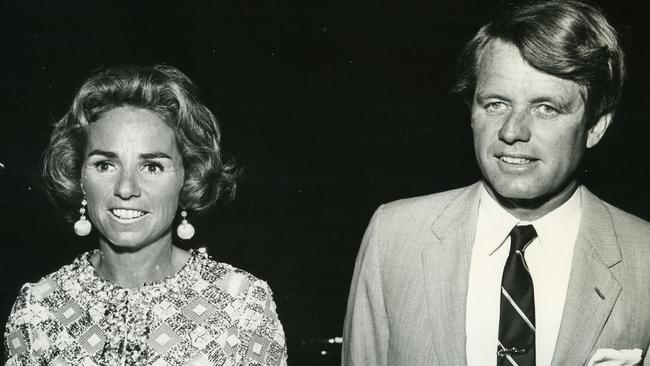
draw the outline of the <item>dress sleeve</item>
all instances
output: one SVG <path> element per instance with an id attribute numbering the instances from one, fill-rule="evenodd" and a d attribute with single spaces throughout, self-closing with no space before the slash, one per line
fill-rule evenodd
<path id="1" fill-rule="evenodd" d="M 4 337 L 4 349 L 6 360 L 5 366 L 32 365 L 39 365 L 40 363 L 38 356 L 40 344 L 47 340 L 47 336 L 43 334 L 39 327 L 48 317 L 47 311 L 41 305 L 37 303 L 31 290 L 33 284 L 24 284 L 13 306 L 7 322 Z"/>
<path id="2" fill-rule="evenodd" d="M 379 231 L 381 227 L 380 221 L 382 210 L 381 206 L 373 216 L 363 238 L 356 261 L 347 307 L 343 332 L 342 366 L 362 366 L 366 365 L 381 366 L 387 365 L 389 330 L 384 300 L 384 295 L 381 278 L 382 250 L 382 243 L 385 239 Z"/>
<path id="3" fill-rule="evenodd" d="M 273 300 L 271 290 L 265 281 L 255 280 L 246 291 L 246 296 L 244 300 L 242 316 L 238 325 L 241 344 L 239 351 L 239 365 L 286 366 L 287 362 L 287 351 L 285 335 L 276 311 L 276 306 Z"/>

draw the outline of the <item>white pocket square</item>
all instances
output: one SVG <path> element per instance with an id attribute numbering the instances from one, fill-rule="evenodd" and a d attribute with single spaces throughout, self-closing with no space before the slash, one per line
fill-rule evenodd
<path id="1" fill-rule="evenodd" d="M 638 365 L 642 356 L 642 350 L 637 348 L 633 349 L 625 349 L 621 350 L 609 349 L 598 349 L 589 361 L 588 366 L 631 366 Z"/>

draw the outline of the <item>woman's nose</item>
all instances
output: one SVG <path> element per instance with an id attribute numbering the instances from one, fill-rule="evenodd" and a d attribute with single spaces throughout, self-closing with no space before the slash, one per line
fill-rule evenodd
<path id="1" fill-rule="evenodd" d="M 130 172 L 127 170 L 122 170 L 120 174 L 114 190 L 114 194 L 122 199 L 127 200 L 135 196 L 140 196 L 140 189 L 139 187 L 137 173 Z"/>

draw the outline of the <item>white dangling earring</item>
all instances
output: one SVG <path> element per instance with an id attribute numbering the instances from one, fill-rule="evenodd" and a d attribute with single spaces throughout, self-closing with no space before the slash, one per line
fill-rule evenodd
<path id="1" fill-rule="evenodd" d="M 177 230 L 177 234 L 180 239 L 186 240 L 190 239 L 194 236 L 195 232 L 195 230 L 193 226 L 186 220 L 187 214 L 186 210 L 182 210 L 181 213 L 182 220 L 180 225 L 178 226 Z"/>
<path id="2" fill-rule="evenodd" d="M 89 220 L 85 217 L 87 201 L 85 195 L 81 203 L 82 207 L 79 210 L 80 215 L 80 219 L 74 224 L 74 230 L 77 236 L 87 236 L 91 232 L 92 226 Z"/>

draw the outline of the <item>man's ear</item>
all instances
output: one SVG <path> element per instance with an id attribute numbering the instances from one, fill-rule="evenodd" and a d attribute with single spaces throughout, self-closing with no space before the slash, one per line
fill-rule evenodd
<path id="1" fill-rule="evenodd" d="M 591 148 L 597 144 L 601 140 L 610 124 L 612 120 L 613 114 L 611 113 L 607 113 L 599 118 L 595 125 L 591 127 L 588 131 L 586 146 L 587 148 Z"/>

